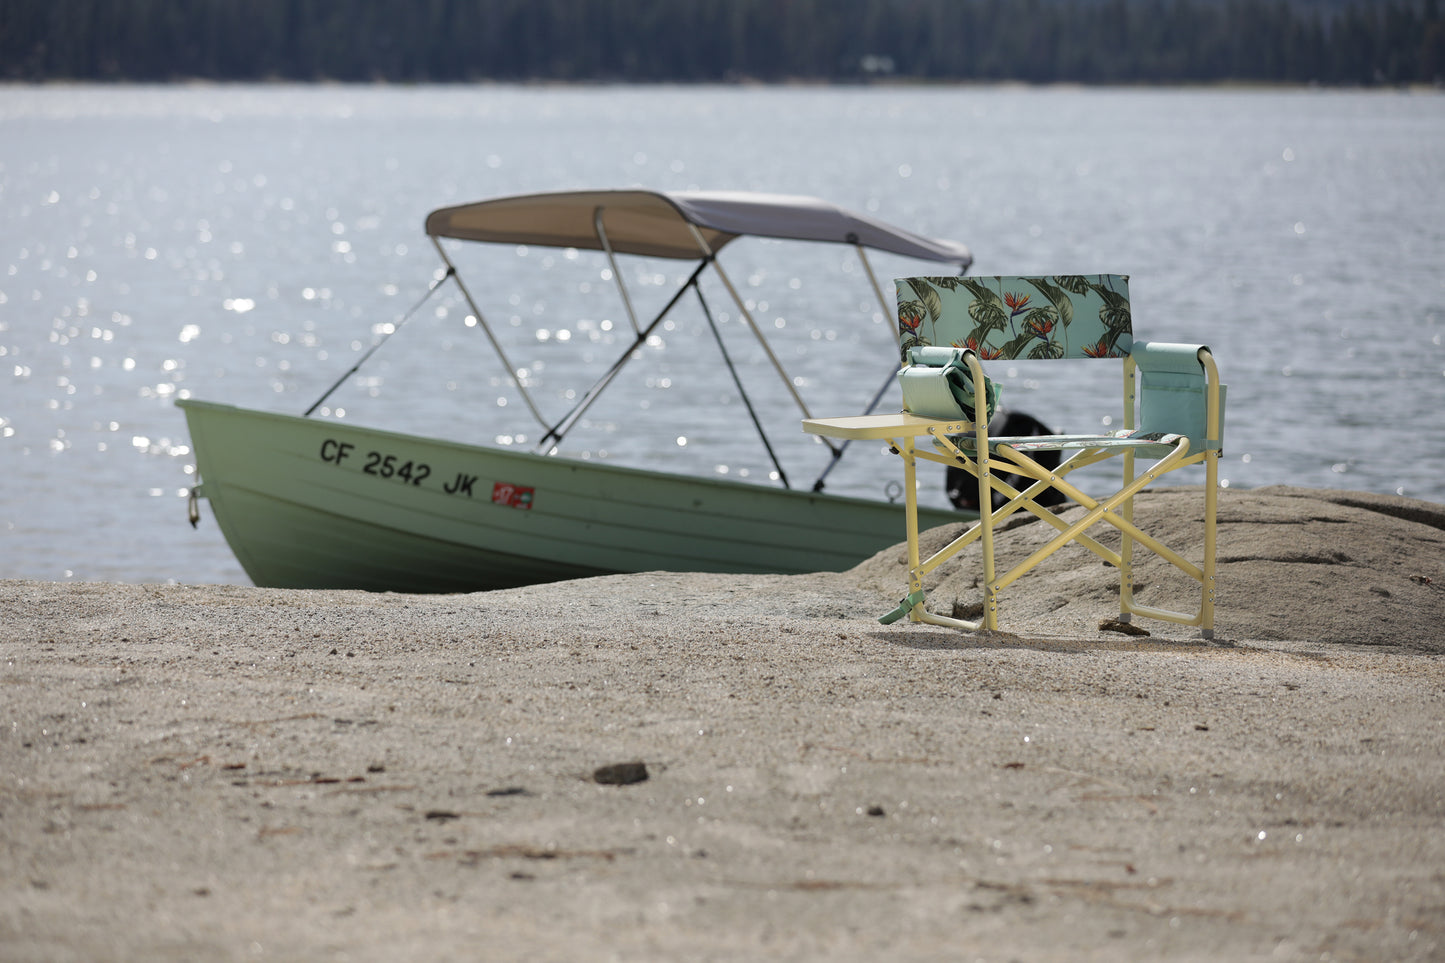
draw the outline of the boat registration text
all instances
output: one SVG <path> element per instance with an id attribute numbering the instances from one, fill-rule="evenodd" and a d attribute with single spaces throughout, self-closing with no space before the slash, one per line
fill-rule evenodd
<path id="1" fill-rule="evenodd" d="M 354 457 L 361 459 L 361 472 L 381 479 L 394 480 L 414 486 L 421 486 L 435 474 L 429 464 L 375 450 L 359 452 L 354 444 L 329 438 L 320 445 L 319 457 L 324 462 L 338 466 Z M 499 482 L 493 487 L 491 502 L 515 508 L 530 508 L 534 492 L 532 488 Z M 480 476 L 458 472 L 454 478 L 441 484 L 441 490 L 447 494 L 474 497 L 473 487 Z M 437 483 L 433 482 L 425 487 L 432 488 Z"/>

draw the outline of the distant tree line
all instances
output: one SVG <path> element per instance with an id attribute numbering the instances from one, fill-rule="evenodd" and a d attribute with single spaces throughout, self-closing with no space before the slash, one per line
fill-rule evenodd
<path id="1" fill-rule="evenodd" d="M 12 80 L 161 81 L 195 78 L 223 81 L 296 80 L 439 82 L 484 80 L 681 82 L 902 79 L 920 81 L 995 81 L 1109 83 L 1277 82 L 1346 85 L 1441 83 L 1445 76 L 1445 27 L 1437 0 L 1363 2 L 1284 0 L 401 0 L 3 0 L 0 4 L 0 78 Z"/>

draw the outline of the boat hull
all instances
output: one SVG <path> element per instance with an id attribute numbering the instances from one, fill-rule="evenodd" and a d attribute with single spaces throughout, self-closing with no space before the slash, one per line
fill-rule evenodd
<path id="1" fill-rule="evenodd" d="M 793 573 L 843 570 L 902 539 L 902 505 L 662 473 L 455 443 L 349 425 L 192 400 L 178 402 L 188 421 L 203 494 L 238 560 L 257 586 L 297 588 L 346 588 L 409 592 L 458 592 L 495 589 L 564 579 L 640 571 L 753 572 Z M 968 519 L 959 513 L 920 509 L 921 528 Z"/>

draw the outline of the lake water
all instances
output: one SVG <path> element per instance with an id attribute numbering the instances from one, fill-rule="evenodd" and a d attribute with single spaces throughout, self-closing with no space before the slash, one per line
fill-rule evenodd
<path id="1" fill-rule="evenodd" d="M 911 229 L 971 244 L 976 274 L 1129 273 L 1138 336 L 1210 343 L 1230 386 L 1224 477 L 1233 488 L 1285 483 L 1383 492 L 1445 502 L 1445 103 L 1438 94 L 1322 91 L 679 87 L 5 87 L 0 96 L 0 578 L 245 583 L 209 512 L 194 532 L 184 519 L 192 460 L 178 396 L 301 413 L 423 295 L 439 261 L 421 226 L 431 208 L 513 192 L 604 187 L 746 189 L 813 194 Z M 569 438 L 564 454 L 767 481 L 771 469 L 695 307 L 686 308 Z M 850 250 L 750 241 L 729 246 L 721 261 L 749 298 L 814 414 L 854 413 L 892 368 L 892 321 L 881 314 L 856 268 L 833 288 L 815 273 L 853 260 Z M 530 448 L 539 431 L 449 285 L 327 402 L 328 415 L 398 430 Z M 506 249 L 460 265 L 549 419 L 622 349 L 627 320 L 600 256 Z M 718 287 L 707 293 L 795 488 L 809 486 L 823 460 Z M 1113 379 L 1046 388 L 1027 370 L 1000 371 L 1006 402 L 1067 431 L 1093 428 L 1118 393 Z M 878 495 L 897 462 L 864 450 L 829 477 L 830 490 Z M 622 266 L 642 313 L 660 306 L 686 266 L 652 261 Z M 873 264 L 883 281 L 930 267 L 878 257 Z M 939 476 L 928 476 L 923 497 L 942 504 Z"/>

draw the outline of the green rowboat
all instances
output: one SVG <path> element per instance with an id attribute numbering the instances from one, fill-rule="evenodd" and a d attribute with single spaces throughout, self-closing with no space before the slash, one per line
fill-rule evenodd
<path id="1" fill-rule="evenodd" d="M 560 421 L 547 422 L 519 379 L 512 382 L 545 430 L 538 452 L 471 445 L 370 428 L 330 418 L 303 416 L 266 412 L 190 399 L 178 401 L 187 419 L 200 481 L 191 494 L 192 523 L 205 497 L 237 559 L 257 586 L 417 592 L 464 592 L 607 574 L 648 571 L 804 573 L 845 569 L 902 539 L 902 505 L 823 493 L 821 480 L 809 491 L 623 467 L 567 457 L 558 451 L 566 434 L 677 301 L 681 291 L 648 325 L 632 319 L 637 338 Z M 966 268 L 972 258 L 962 244 L 919 237 L 812 199 L 777 195 L 595 190 L 506 198 L 434 211 L 426 228 L 453 279 L 457 272 L 440 239 L 537 245 L 699 261 L 683 292 L 709 267 L 722 278 L 749 327 L 765 342 L 715 257 L 731 239 L 746 235 L 848 244 L 856 248 L 871 279 L 865 250 L 874 249 Z M 967 513 L 921 508 L 920 529 L 970 519 Z M 516 372 L 460 278 L 456 282 L 508 371 Z M 808 409 L 793 391 L 803 418 Z"/>
<path id="2" fill-rule="evenodd" d="M 257 585 L 276 587 L 349 588 L 411 592 L 471 591 L 622 572 L 663 570 L 695 572 L 806 572 L 844 569 L 901 539 L 902 505 L 714 479 L 687 477 L 530 453 L 450 443 L 331 421 L 255 411 L 197 401 L 182 401 L 204 482 L 201 489 L 242 566 Z M 923 527 L 961 520 L 957 512 L 929 511 Z"/>

